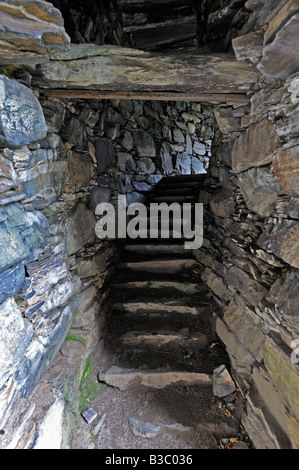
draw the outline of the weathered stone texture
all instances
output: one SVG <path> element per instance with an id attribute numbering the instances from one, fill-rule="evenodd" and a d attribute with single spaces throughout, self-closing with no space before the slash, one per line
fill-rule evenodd
<path id="1" fill-rule="evenodd" d="M 278 79 L 284 80 L 294 73 L 299 71 L 298 63 L 299 53 L 299 48 L 297 39 L 297 35 L 299 22 L 299 12 L 290 18 L 285 25 L 282 26 L 277 33 L 274 39 L 271 43 L 264 46 L 262 59 L 259 63 L 257 67 L 264 75 Z"/>
<path id="2" fill-rule="evenodd" d="M 247 131 L 242 133 L 238 139 L 236 139 L 234 145 L 232 153 L 232 169 L 237 173 L 253 167 L 264 165 L 271 162 L 273 159 L 273 153 L 278 147 L 278 141 L 275 126 L 269 121 L 263 120 L 260 122 L 256 123 L 249 127 Z"/>
<path id="3" fill-rule="evenodd" d="M 238 182 L 245 201 L 249 209 L 263 217 L 271 215 L 274 210 L 281 188 L 278 179 L 265 168 L 252 168 L 243 172 L 238 175 Z"/>
<path id="4" fill-rule="evenodd" d="M 87 209 L 86 205 L 82 202 L 81 202 L 73 208 L 68 215 L 66 226 L 66 239 L 67 251 L 68 255 L 74 254 L 82 248 L 87 244 L 92 244 L 95 240 L 95 228 L 96 222 L 95 217 L 93 213 Z"/>
<path id="5" fill-rule="evenodd" d="M 261 236 L 258 241 L 258 245 L 262 248 L 274 254 L 293 267 L 299 268 L 299 258 L 297 246 L 297 243 L 299 235 L 299 225 L 297 222 L 290 220 L 282 220 L 277 226 L 272 228 L 268 227 Z"/>
<path id="6" fill-rule="evenodd" d="M 285 193 L 290 195 L 299 196 L 299 177 L 298 173 L 299 155 L 299 145 L 286 149 L 279 149 L 275 155 L 273 161 L 273 168 L 276 174 Z"/>
<path id="7" fill-rule="evenodd" d="M 3 64 L 27 64 L 34 65 L 46 61 L 50 58 L 54 58 L 57 52 L 66 52 L 69 48 L 70 40 L 64 28 L 62 15 L 58 9 L 54 8 L 52 4 L 43 0 L 31 1 L 10 0 L 9 2 L 1 2 L 0 9 L 0 37 L 1 43 L 0 62 Z"/>
<path id="8" fill-rule="evenodd" d="M 14 80 L 9 80 L 4 76 L 0 76 L 0 143 L 1 147 L 21 147 L 43 138 L 47 135 L 47 128 L 41 107 L 37 99 L 31 90 L 23 85 Z"/>
<path id="9" fill-rule="evenodd" d="M 252 65 L 236 61 L 233 56 L 210 56 L 192 55 L 192 61 L 186 60 L 185 56 L 169 57 L 121 47 L 110 46 L 100 46 L 85 44 L 71 45 L 70 52 L 60 55 L 59 60 L 41 64 L 41 79 L 39 83 L 45 88 L 66 88 L 72 90 L 76 89 L 117 91 L 122 93 L 125 98 L 125 92 L 146 92 L 148 97 L 150 92 L 162 93 L 166 90 L 174 90 L 173 96 L 178 92 L 183 93 L 187 87 L 192 90 L 193 94 L 204 93 L 220 94 L 245 92 L 250 89 L 257 78 L 257 72 Z M 213 99 L 218 103 L 216 95 Z M 81 59 L 79 68 L 78 59 Z M 225 98 L 221 97 L 220 102 Z"/>
<path id="10" fill-rule="evenodd" d="M 278 279 L 272 286 L 267 296 L 267 299 L 276 305 L 280 314 L 289 322 L 292 327 L 299 331 L 299 321 L 297 308 L 299 300 L 298 284 L 299 282 L 299 274 L 298 270 L 294 269 L 295 270 L 288 271 L 283 277 Z"/>
<path id="11" fill-rule="evenodd" d="M 291 362 L 290 356 L 286 355 L 272 340 L 267 340 L 265 344 L 265 354 L 264 359 L 267 370 L 276 387 L 283 399 L 285 404 L 297 420 L 299 419 L 299 405 L 298 392 L 297 394 L 299 377 L 298 372 L 298 366 Z M 289 384 L 286 388 L 285 384 Z"/>

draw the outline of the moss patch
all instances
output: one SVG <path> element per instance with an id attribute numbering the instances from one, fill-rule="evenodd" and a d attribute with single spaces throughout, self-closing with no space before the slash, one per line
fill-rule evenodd
<path id="1" fill-rule="evenodd" d="M 82 376 L 79 387 L 79 399 L 78 410 L 80 414 L 87 408 L 90 401 L 97 395 L 102 391 L 106 389 L 107 385 L 103 384 L 100 384 L 95 376 L 93 363 L 91 356 L 89 356 L 86 361 L 83 370 Z"/>

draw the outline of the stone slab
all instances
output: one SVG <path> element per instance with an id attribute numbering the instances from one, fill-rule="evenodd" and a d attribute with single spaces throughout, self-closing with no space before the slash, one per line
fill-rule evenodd
<path id="1" fill-rule="evenodd" d="M 194 385 L 211 385 L 213 380 L 206 374 L 199 373 L 183 372 L 150 371 L 148 371 L 119 369 L 118 367 L 114 367 L 104 374 L 99 374 L 98 378 L 100 382 L 104 382 L 108 385 L 119 388 L 121 390 L 127 390 L 138 386 L 156 389 L 160 389 L 177 384 L 189 386 Z"/>
<path id="2" fill-rule="evenodd" d="M 237 173 L 244 171 L 252 167 L 256 167 L 264 165 L 271 162 L 273 158 L 273 153 L 278 147 L 278 140 L 274 124 L 265 119 L 252 125 L 235 140 L 232 152 L 232 169 Z"/>
<path id="3" fill-rule="evenodd" d="M 32 91 L 32 90 L 15 80 L 11 80 L 2 75 L 0 77 L 0 147 L 21 147 L 44 138 L 47 133 L 47 127 L 41 106 Z"/>

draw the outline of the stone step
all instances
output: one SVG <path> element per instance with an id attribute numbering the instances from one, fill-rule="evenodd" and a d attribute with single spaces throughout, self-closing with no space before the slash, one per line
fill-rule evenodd
<path id="1" fill-rule="evenodd" d="M 187 189 L 200 189 L 202 186 L 203 181 L 182 181 L 184 182 L 177 181 L 173 183 L 172 184 L 170 180 L 169 182 L 162 183 L 158 183 L 153 190 L 154 193 L 157 190 L 161 191 L 165 189 L 178 189 L 182 188 Z"/>
<path id="2" fill-rule="evenodd" d="M 186 226 L 185 233 L 189 228 L 186 221 L 185 225 L 181 224 L 181 228 L 177 228 L 176 226 L 174 230 L 171 226 L 171 224 L 169 228 L 154 230 L 149 228 L 143 229 L 138 229 L 138 234 L 139 238 L 152 241 L 164 239 L 167 240 L 174 240 L 190 241 L 194 240 L 194 236 L 189 239 L 185 237 L 184 230 Z M 192 226 L 190 230 L 193 230 Z"/>
<path id="3" fill-rule="evenodd" d="M 207 347 L 208 343 L 207 336 L 201 333 L 196 333 L 191 336 L 188 328 L 185 328 L 178 332 L 168 331 L 154 331 L 150 332 L 138 331 L 130 331 L 122 335 L 119 339 L 120 343 L 124 346 L 128 346 L 131 348 L 148 348 L 156 351 L 165 347 L 175 349 L 179 346 L 187 348 L 193 347 L 203 349 Z"/>
<path id="4" fill-rule="evenodd" d="M 100 373 L 98 376 L 98 380 L 105 383 L 110 386 L 115 387 L 123 391 L 136 388 L 143 387 L 155 389 L 162 389 L 171 386 L 179 385 L 190 386 L 194 385 L 199 386 L 212 386 L 212 379 L 209 375 L 204 373 L 182 372 L 159 370 L 144 370 L 124 369 L 117 367 L 112 367 L 105 373 Z"/>
<path id="5" fill-rule="evenodd" d="M 200 288 L 198 284 L 194 283 L 184 283 L 173 281 L 161 281 L 149 280 L 147 281 L 135 281 L 137 282 L 132 281 L 120 283 L 116 283 L 111 285 L 112 288 L 118 290 L 144 290 L 142 289 L 151 290 L 172 290 L 180 292 L 186 294 L 192 295 L 200 292 Z"/>
<path id="6" fill-rule="evenodd" d="M 166 176 L 162 178 L 158 184 L 173 183 L 179 183 L 195 181 L 201 183 L 203 183 L 206 177 L 206 174 L 193 174 L 189 175 L 184 175 Z"/>
<path id="7" fill-rule="evenodd" d="M 189 253 L 189 250 L 186 249 L 182 243 L 178 244 L 135 244 L 129 245 L 131 244 L 126 244 L 124 248 L 126 252 L 133 252 L 142 255 L 152 254 L 185 255 Z"/>
<path id="8" fill-rule="evenodd" d="M 161 300 L 157 302 L 142 300 L 138 301 L 134 301 L 113 303 L 112 308 L 115 311 L 121 311 L 126 313 L 137 314 L 152 313 L 171 314 L 179 314 L 198 315 L 200 311 L 199 306 L 189 306 L 181 300 Z"/>
<path id="9" fill-rule="evenodd" d="M 153 202 L 165 202 L 169 203 L 176 202 L 182 203 L 187 202 L 196 202 L 197 197 L 193 195 L 177 195 L 172 195 L 152 196 L 148 202 L 150 203 Z"/>
<path id="10" fill-rule="evenodd" d="M 151 192 L 147 194 L 150 200 L 152 196 L 156 196 L 181 195 L 191 195 L 193 196 L 198 194 L 199 190 L 199 188 L 193 184 L 192 186 L 182 185 L 179 187 L 175 187 L 177 186 L 170 187 L 170 185 L 165 185 L 164 187 L 158 186 Z"/>
<path id="11" fill-rule="evenodd" d="M 130 262 L 121 262 L 116 264 L 116 269 L 127 269 L 136 272 L 141 272 L 169 274 L 173 274 L 191 271 L 193 269 L 197 266 L 197 261 L 192 258 L 187 258 L 183 259 L 174 259 L 168 260 L 162 259 L 158 259 L 150 261 Z"/>

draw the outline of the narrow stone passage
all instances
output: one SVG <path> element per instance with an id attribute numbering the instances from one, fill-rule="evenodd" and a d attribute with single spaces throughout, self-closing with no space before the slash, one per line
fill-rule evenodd
<path id="1" fill-rule="evenodd" d="M 213 312 L 204 286 L 200 285 L 196 273 L 197 262 L 192 256 L 192 250 L 185 250 L 184 239 L 172 238 L 168 239 L 158 238 L 141 238 L 134 240 L 126 240 L 122 256 L 118 263 L 111 293 L 111 311 L 108 316 L 98 378 L 100 382 L 109 386 L 90 404 L 95 412 L 103 418 L 102 429 L 98 430 L 91 446 L 98 448 L 182 448 L 216 448 L 219 438 L 236 436 L 239 431 L 238 420 L 220 405 L 220 399 L 213 394 L 213 370 L 223 364 L 229 367 L 229 363 L 225 350 L 215 336 L 213 321 Z M 150 195 L 147 202 L 197 202 L 199 188 L 203 180 L 202 174 L 163 178 Z M 230 400 L 235 402 L 236 394 L 231 394 Z M 236 410 L 236 404 L 230 403 L 232 409 Z"/>

